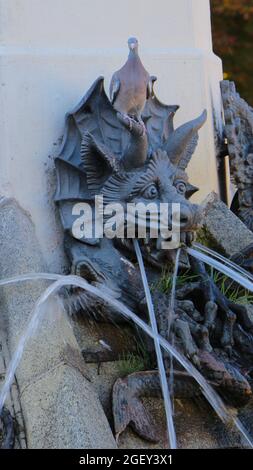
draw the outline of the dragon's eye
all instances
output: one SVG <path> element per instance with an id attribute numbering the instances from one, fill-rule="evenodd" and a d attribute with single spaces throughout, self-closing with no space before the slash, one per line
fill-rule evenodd
<path id="1" fill-rule="evenodd" d="M 155 184 L 151 184 L 144 190 L 142 194 L 144 198 L 149 199 L 153 199 L 157 197 L 158 196 L 158 192 L 157 188 Z"/>
<path id="2" fill-rule="evenodd" d="M 185 194 L 186 190 L 186 185 L 184 181 L 177 181 L 174 185 L 176 188 L 178 192 L 179 193 L 183 195 Z"/>

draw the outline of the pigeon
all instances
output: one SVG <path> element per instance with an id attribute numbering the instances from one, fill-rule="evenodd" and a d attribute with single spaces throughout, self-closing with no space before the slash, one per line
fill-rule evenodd
<path id="1" fill-rule="evenodd" d="M 135 38 L 129 38 L 128 42 L 129 52 L 128 60 L 126 62 L 124 66 L 113 74 L 110 85 L 110 100 L 115 110 L 122 114 L 124 118 L 133 119 L 142 125 L 145 131 L 144 123 L 141 118 L 142 112 L 145 106 L 146 101 L 153 93 L 153 84 L 156 79 L 156 77 L 149 75 L 142 63 L 138 54 L 138 40 Z"/>

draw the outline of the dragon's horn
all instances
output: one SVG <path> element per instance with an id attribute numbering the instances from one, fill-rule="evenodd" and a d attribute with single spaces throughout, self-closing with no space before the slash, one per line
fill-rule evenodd
<path id="1" fill-rule="evenodd" d="M 198 130 L 202 127 L 205 122 L 207 118 L 207 114 L 206 109 L 199 117 L 182 125 L 174 131 L 165 145 L 164 148 L 166 151 L 171 162 L 176 165 L 180 168 L 184 170 L 187 166 L 194 152 L 198 142 Z"/>

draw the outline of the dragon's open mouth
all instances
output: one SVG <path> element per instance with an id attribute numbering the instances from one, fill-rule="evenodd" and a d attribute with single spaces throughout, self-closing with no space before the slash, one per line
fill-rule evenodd
<path id="1" fill-rule="evenodd" d="M 176 248 L 168 249 L 163 249 L 161 245 L 162 241 L 170 243 L 171 239 L 162 239 L 162 237 L 155 238 L 151 238 L 147 235 L 145 239 L 140 237 L 139 242 L 140 246 L 143 257 L 146 261 L 152 265 L 160 268 L 163 265 L 169 263 L 174 263 L 176 255 Z M 195 232 L 191 231 L 180 232 L 180 238 L 179 247 L 186 246 L 190 246 L 194 240 L 195 236 Z M 134 252 L 134 249 L 132 239 L 121 239 L 120 244 L 129 251 Z"/>

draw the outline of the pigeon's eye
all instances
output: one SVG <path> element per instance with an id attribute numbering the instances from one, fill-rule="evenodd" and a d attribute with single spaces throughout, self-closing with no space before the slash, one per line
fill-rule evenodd
<path id="1" fill-rule="evenodd" d="M 154 199 L 158 196 L 158 192 L 157 188 L 155 184 L 151 184 L 144 190 L 142 194 L 144 198 L 149 199 Z"/>
<path id="2" fill-rule="evenodd" d="M 186 185 L 184 181 L 177 181 L 174 185 L 176 188 L 179 194 L 180 194 L 184 195 L 186 191 Z"/>

